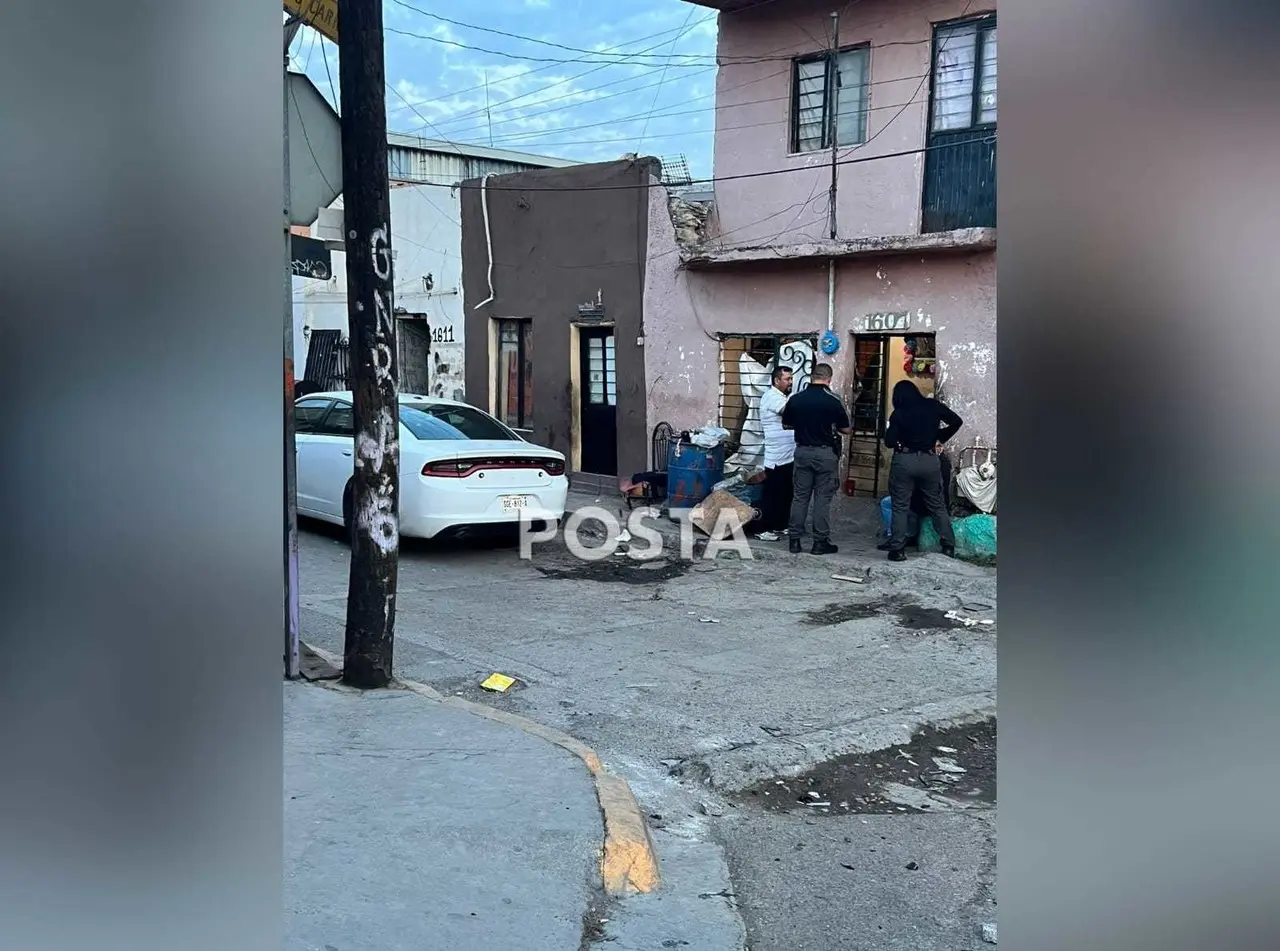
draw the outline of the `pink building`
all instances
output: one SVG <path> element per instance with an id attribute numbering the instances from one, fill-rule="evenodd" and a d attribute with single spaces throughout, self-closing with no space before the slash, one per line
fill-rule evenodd
<path id="1" fill-rule="evenodd" d="M 817 3 L 812 0 L 692 0 L 720 11 L 713 200 L 671 199 L 664 188 L 651 189 L 644 304 L 644 356 L 648 425 L 667 420 L 678 430 L 718 420 L 746 445 L 751 443 L 752 397 L 773 361 L 790 362 L 804 377 L 816 359 L 835 366 L 835 386 L 855 416 L 855 435 L 846 465 L 860 495 L 884 491 L 888 458 L 878 445 L 888 393 L 899 379 L 910 379 L 946 400 L 967 423 L 953 448 L 996 444 L 996 174 L 996 19 L 993 2 L 981 7 L 969 0 L 862 0 L 854 4 Z"/>

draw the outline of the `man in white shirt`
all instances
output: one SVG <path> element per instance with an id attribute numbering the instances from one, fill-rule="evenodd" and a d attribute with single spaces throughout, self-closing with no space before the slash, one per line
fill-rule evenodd
<path id="1" fill-rule="evenodd" d="M 793 432 L 782 427 L 781 416 L 793 385 L 792 370 L 782 365 L 773 370 L 770 386 L 760 398 L 759 411 L 764 437 L 764 455 L 765 481 L 763 485 L 761 503 L 762 516 L 760 523 L 763 530 L 758 537 L 764 540 L 777 540 L 786 529 L 792 504 L 795 437 Z"/>

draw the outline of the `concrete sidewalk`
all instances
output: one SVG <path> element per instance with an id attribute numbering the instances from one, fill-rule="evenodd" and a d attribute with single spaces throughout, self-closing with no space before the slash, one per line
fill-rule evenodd
<path id="1" fill-rule="evenodd" d="M 531 951 L 579 949 L 599 892 L 602 816 L 590 775 L 575 756 L 537 737 L 401 690 L 357 692 L 312 683 L 284 684 L 286 950 L 291 951 L 341 951 L 519 947 Z"/>

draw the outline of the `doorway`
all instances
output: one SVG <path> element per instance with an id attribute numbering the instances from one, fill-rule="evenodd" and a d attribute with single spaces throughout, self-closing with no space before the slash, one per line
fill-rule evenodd
<path id="1" fill-rule="evenodd" d="M 912 381 L 927 398 L 935 395 L 936 339 L 934 334 L 907 334 L 894 335 L 876 334 L 854 334 L 855 375 L 851 403 L 851 429 L 846 476 L 852 483 L 852 494 L 856 496 L 881 498 L 888 493 L 888 473 L 892 454 L 882 441 L 892 409 L 891 394 L 894 386 L 903 379 Z"/>
<path id="2" fill-rule="evenodd" d="M 592 474 L 617 476 L 617 387 L 615 337 L 612 327 L 583 328 L 579 329 L 580 463 L 580 471 Z"/>
<path id="3" fill-rule="evenodd" d="M 425 395 L 430 393 L 430 380 L 429 359 L 431 348 L 431 336 L 426 314 L 397 314 L 398 352 L 398 383 L 402 393 Z"/>

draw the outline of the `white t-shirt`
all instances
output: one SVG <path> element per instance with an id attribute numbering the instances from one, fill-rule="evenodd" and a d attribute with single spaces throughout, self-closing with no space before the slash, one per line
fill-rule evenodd
<path id="1" fill-rule="evenodd" d="M 764 467 L 769 468 L 790 464 L 794 461 L 795 447 L 795 433 L 782 427 L 781 415 L 787 402 L 787 396 L 771 384 L 760 399 L 760 415 L 764 436 Z"/>

